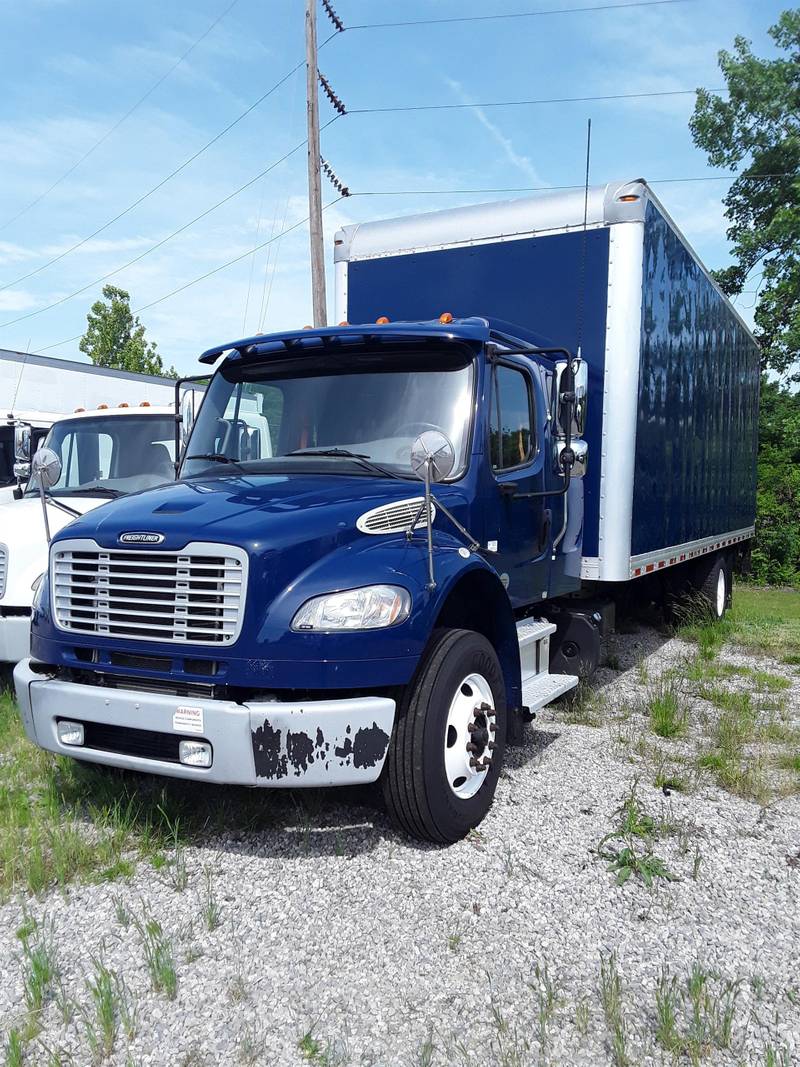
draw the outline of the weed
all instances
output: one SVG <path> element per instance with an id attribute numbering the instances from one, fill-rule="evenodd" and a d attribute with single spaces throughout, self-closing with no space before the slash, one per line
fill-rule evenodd
<path id="1" fill-rule="evenodd" d="M 609 652 L 602 666 L 617 672 L 624 670 L 620 659 L 618 655 Z"/>
<path id="2" fill-rule="evenodd" d="M 205 893 L 202 912 L 205 925 L 208 931 L 213 931 L 220 925 L 221 919 L 221 909 L 214 892 L 213 881 L 213 872 L 207 867 L 204 872 L 205 884 Z"/>
<path id="3" fill-rule="evenodd" d="M 229 981 L 227 993 L 231 1003 L 236 1004 L 241 1002 L 247 999 L 249 994 L 245 980 L 241 974 L 237 974 Z"/>
<path id="4" fill-rule="evenodd" d="M 246 1065 L 255 1065 L 266 1055 L 266 1036 L 255 1020 L 242 1031 L 237 1042 L 237 1058 L 239 1063 Z"/>
<path id="5" fill-rule="evenodd" d="M 113 1049 L 118 1027 L 117 1012 L 117 989 L 114 974 L 99 960 L 93 960 L 94 976 L 86 981 L 94 1008 L 95 1016 L 94 1022 L 86 1016 L 86 1028 L 87 1038 L 95 1059 L 110 1055 Z"/>
<path id="6" fill-rule="evenodd" d="M 180 833 L 180 819 L 171 820 L 169 814 L 159 806 L 159 810 L 164 818 L 164 822 L 167 828 L 172 848 L 172 856 L 168 864 L 168 879 L 173 888 L 178 892 L 183 892 L 188 884 L 188 871 L 186 866 L 185 853 Z"/>
<path id="7" fill-rule="evenodd" d="M 305 1061 L 318 1067 L 338 1067 L 344 1063 L 346 1058 L 339 1054 L 328 1041 L 324 1043 L 314 1035 L 314 1029 L 312 1025 L 301 1037 L 298 1041 L 297 1047 L 301 1056 Z M 420 1063 L 427 1064 L 432 1063 L 433 1045 L 433 1040 L 429 1037 L 422 1047 Z"/>
<path id="8" fill-rule="evenodd" d="M 596 847 L 596 852 L 599 857 L 608 861 L 608 869 L 616 875 L 617 884 L 622 885 L 633 875 L 638 876 L 649 888 L 657 878 L 673 882 L 678 878 L 668 870 L 663 860 L 654 853 L 653 846 L 658 829 L 655 820 L 642 809 L 637 798 L 637 783 L 634 782 L 629 793 L 615 813 L 619 820 L 617 827 L 602 838 Z"/>
<path id="9" fill-rule="evenodd" d="M 418 1067 L 432 1067 L 434 1054 L 436 1049 L 433 1039 L 432 1033 L 429 1033 L 420 1046 L 417 1055 L 417 1063 Z"/>
<path id="10" fill-rule="evenodd" d="M 447 939 L 448 947 L 452 952 L 456 952 L 459 950 L 462 940 L 462 934 L 458 932 L 453 932 L 448 935 Z"/>
<path id="11" fill-rule="evenodd" d="M 493 1060 L 502 1067 L 525 1067 L 528 1061 L 529 1043 L 525 1037 L 520 1034 L 516 1026 L 510 1023 L 498 1005 L 496 997 L 492 996 L 490 1000 L 490 1007 L 496 1038 L 496 1049 L 491 1049 L 498 1054 Z"/>
<path id="12" fill-rule="evenodd" d="M 600 994 L 606 1025 L 610 1036 L 613 1067 L 628 1067 L 630 1062 L 627 1051 L 627 1030 L 623 1007 L 622 986 L 615 954 L 611 952 L 610 956 L 600 956 Z"/>
<path id="13" fill-rule="evenodd" d="M 692 878 L 695 882 L 698 880 L 703 859 L 701 851 L 698 844 L 695 848 L 692 867 Z"/>
<path id="14" fill-rule="evenodd" d="M 177 991 L 177 978 L 172 947 L 159 922 L 150 916 L 145 908 L 142 920 L 134 917 L 133 922 L 141 938 L 145 953 L 145 959 L 153 990 L 164 994 L 170 1000 L 174 999 Z"/>
<path id="15" fill-rule="evenodd" d="M 588 1034 L 590 1019 L 590 1011 L 588 997 L 582 996 L 578 1001 L 575 1008 L 574 1020 L 576 1029 L 581 1036 L 585 1038 Z"/>
<path id="16" fill-rule="evenodd" d="M 558 1000 L 558 987 L 550 974 L 547 959 L 537 960 L 534 966 L 534 982 L 530 983 L 536 994 L 537 1004 L 538 1039 L 541 1059 L 545 1061 L 549 1039 L 549 1029 Z"/>
<path id="17" fill-rule="evenodd" d="M 41 1010 L 58 974 L 56 960 L 52 927 L 35 927 L 33 931 L 28 933 L 22 939 L 24 963 L 24 991 L 25 1001 L 29 1012 L 37 1015 Z"/>
<path id="18" fill-rule="evenodd" d="M 666 965 L 662 965 L 662 969 L 658 981 L 656 989 L 656 1038 L 663 1048 L 671 1053 L 677 1051 L 681 1045 L 681 1040 L 678 1030 L 678 1014 L 679 992 L 677 979 L 670 976 Z"/>
<path id="19" fill-rule="evenodd" d="M 128 929 L 131 919 L 130 914 L 122 898 L 118 895 L 113 896 L 115 916 L 117 920 L 124 929 Z"/>
<path id="20" fill-rule="evenodd" d="M 22 1067 L 23 1062 L 24 1048 L 22 1037 L 17 1028 L 11 1028 L 8 1034 L 5 1045 L 5 1061 L 6 1067 Z"/>
<path id="21" fill-rule="evenodd" d="M 564 721 L 573 725 L 583 725 L 595 727 L 601 726 L 608 718 L 609 707 L 607 698 L 601 691 L 594 689 L 589 681 L 583 679 L 560 701 L 560 706 L 564 709 L 562 715 Z"/>
<path id="22" fill-rule="evenodd" d="M 648 692 L 644 701 L 644 709 L 649 718 L 653 731 L 662 738 L 675 738 L 685 734 L 688 716 L 683 699 L 676 686 L 674 679 L 662 676 Z"/>
<path id="23" fill-rule="evenodd" d="M 786 1048 L 777 1049 L 770 1044 L 765 1049 L 764 1067 L 790 1067 L 791 1062 L 789 1053 Z"/>

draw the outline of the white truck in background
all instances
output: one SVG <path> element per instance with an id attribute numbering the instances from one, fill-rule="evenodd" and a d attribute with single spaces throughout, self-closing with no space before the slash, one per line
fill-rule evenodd
<path id="1" fill-rule="evenodd" d="M 151 406 L 146 400 L 139 406 L 102 407 L 61 418 L 54 422 L 43 443 L 60 457 L 62 468 L 58 482 L 47 491 L 44 505 L 34 474 L 20 498 L 0 505 L 0 663 L 14 663 L 28 654 L 31 607 L 35 588 L 47 565 L 48 539 L 76 517 L 113 499 L 174 480 L 175 474 L 176 415 L 174 406 Z"/>
<path id="2" fill-rule="evenodd" d="M 173 404 L 175 380 L 26 353 L 0 349 L 0 504 L 13 500 L 28 480 L 31 456 L 56 420 L 79 409 L 97 409 L 102 403 L 114 408 L 121 403 Z"/>

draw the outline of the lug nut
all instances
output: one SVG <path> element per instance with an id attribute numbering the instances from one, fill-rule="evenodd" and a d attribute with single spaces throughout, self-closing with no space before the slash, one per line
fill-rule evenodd
<path id="1" fill-rule="evenodd" d="M 497 743 L 493 741 L 488 742 L 488 747 L 489 751 L 494 751 L 497 747 Z"/>
<path id="2" fill-rule="evenodd" d="M 479 728 L 476 723 L 470 722 L 467 727 L 468 732 L 473 733 Z"/>
<path id="3" fill-rule="evenodd" d="M 473 743 L 468 743 L 466 746 L 466 750 L 470 752 L 477 752 L 478 750 L 478 746 Z"/>
<path id="4" fill-rule="evenodd" d="M 488 726 L 490 732 L 495 733 L 497 729 L 497 728 L 496 724 L 491 723 L 493 724 L 489 724 L 489 728 Z"/>

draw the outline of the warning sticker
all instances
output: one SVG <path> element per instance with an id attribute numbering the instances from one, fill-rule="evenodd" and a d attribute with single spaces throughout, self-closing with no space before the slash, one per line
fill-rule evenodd
<path id="1" fill-rule="evenodd" d="M 202 734 L 204 730 L 203 717 L 203 709 L 200 707 L 186 706 L 179 706 L 173 714 L 173 730 L 184 733 L 193 733 Z"/>

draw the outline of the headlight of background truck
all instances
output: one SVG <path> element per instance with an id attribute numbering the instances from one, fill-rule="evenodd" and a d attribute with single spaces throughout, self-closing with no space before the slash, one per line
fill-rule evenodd
<path id="1" fill-rule="evenodd" d="M 47 572 L 42 572 L 34 581 L 31 586 L 34 593 L 32 604 L 32 610 L 35 611 L 39 609 L 43 595 L 46 589 L 48 578 Z"/>
<path id="2" fill-rule="evenodd" d="M 292 629 L 296 631 L 322 631 L 365 630 L 389 627 L 405 620 L 410 613 L 411 597 L 407 590 L 400 587 L 385 585 L 375 585 L 316 597 L 306 602 L 296 614 L 292 623 Z"/>

